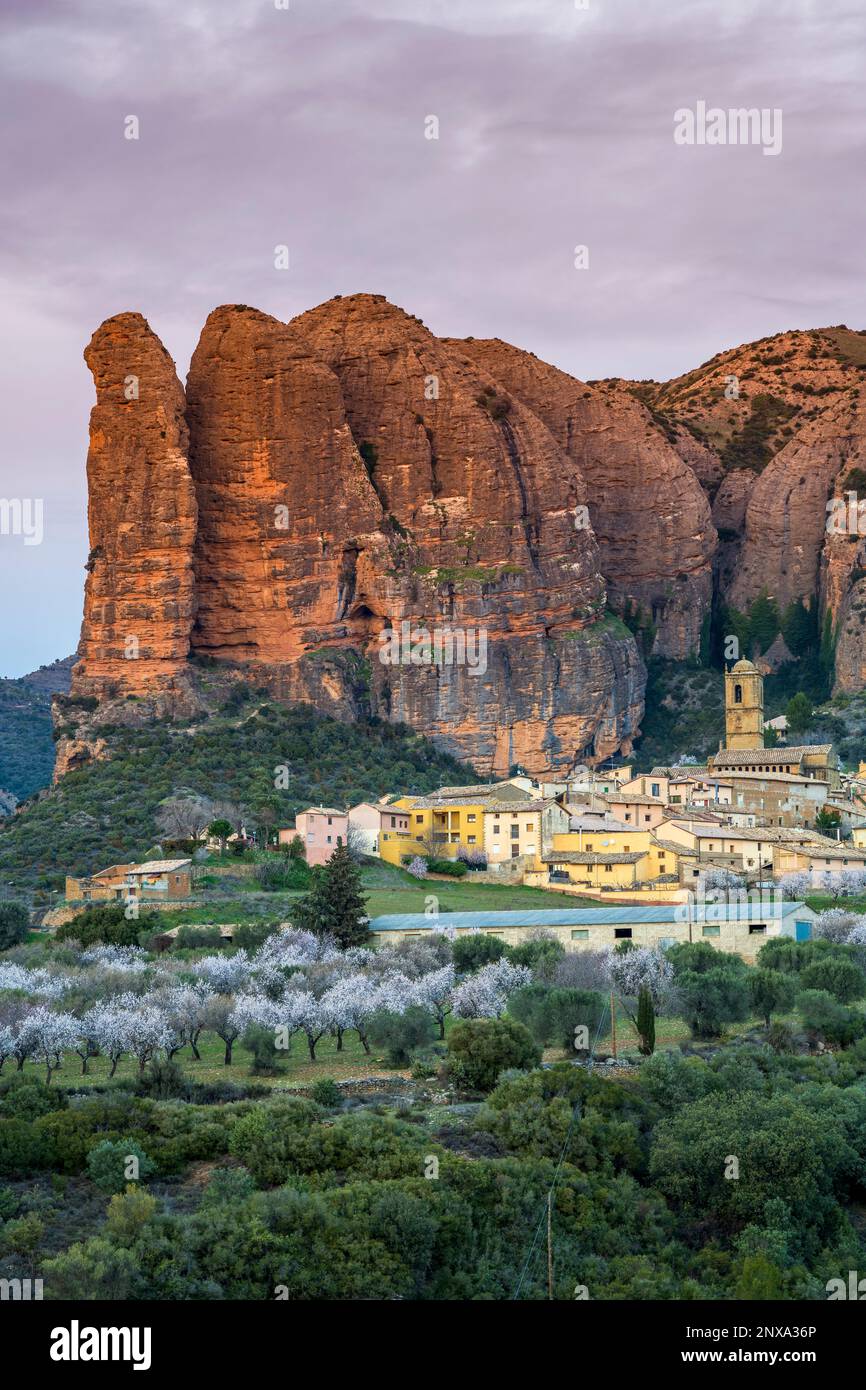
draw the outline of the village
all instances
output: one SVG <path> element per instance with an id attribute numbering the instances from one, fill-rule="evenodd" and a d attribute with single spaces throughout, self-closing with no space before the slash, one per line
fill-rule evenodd
<path id="1" fill-rule="evenodd" d="M 686 762 L 637 774 L 628 764 L 607 770 L 580 768 L 568 780 L 548 781 L 519 773 L 497 782 L 442 787 L 429 796 L 395 795 L 349 807 L 311 806 L 298 813 L 292 826 L 274 827 L 269 848 L 301 854 L 310 868 L 326 864 L 338 846 L 347 845 L 354 857 L 404 870 L 419 881 L 418 911 L 373 915 L 369 924 L 374 939 L 396 942 L 446 926 L 455 933 L 485 931 L 517 945 L 541 927 L 571 950 L 605 948 L 627 939 L 640 946 L 667 946 L 697 938 L 753 961 L 767 936 L 786 935 L 808 940 L 815 915 L 804 900 L 811 894 L 860 889 L 866 880 L 866 764 L 853 776 L 841 771 L 832 744 L 764 747 L 763 675 L 751 662 L 742 659 L 726 673 L 726 741 L 704 766 Z M 195 898 L 193 858 L 163 858 L 134 864 L 115 864 L 84 878 L 68 877 L 59 922 L 86 903 L 121 902 L 129 912 L 186 907 Z M 435 884 L 467 876 L 476 885 L 513 885 L 546 891 L 552 906 L 529 905 L 514 910 L 439 911 Z M 223 940 L 231 941 L 232 927 L 221 928 Z"/>

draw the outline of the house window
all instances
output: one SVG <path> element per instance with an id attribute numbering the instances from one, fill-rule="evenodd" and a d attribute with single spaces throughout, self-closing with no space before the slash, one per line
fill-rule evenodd
<path id="1" fill-rule="evenodd" d="M 719 925 L 709 926 L 706 925 L 702 927 L 702 937 L 719 937 L 721 929 Z"/>
<path id="2" fill-rule="evenodd" d="M 629 823 L 631 819 L 631 814 L 627 812 L 626 812 L 624 816 L 624 820 Z"/>
<path id="3" fill-rule="evenodd" d="M 511 838 L 516 840 L 519 836 L 519 825 L 513 825 L 510 827 L 511 833 Z"/>
<path id="4" fill-rule="evenodd" d="M 423 815 L 416 815 L 415 820 L 416 824 L 423 824 Z"/>
<path id="5" fill-rule="evenodd" d="M 651 815 L 647 813 L 644 817 L 645 822 L 647 823 L 651 821 Z"/>
<path id="6" fill-rule="evenodd" d="M 473 834 L 467 837 L 467 838 L 469 844 L 473 846 L 476 842 L 476 838 Z"/>
<path id="7" fill-rule="evenodd" d="M 511 846 L 511 857 L 515 858 L 519 856 L 519 847 L 516 843 Z"/>
<path id="8" fill-rule="evenodd" d="M 603 867 L 605 867 L 605 872 L 608 873 L 612 873 L 613 866 L 611 864 L 607 864 Z"/>
<path id="9" fill-rule="evenodd" d="M 753 935 L 766 934 L 767 929 L 765 924 L 749 924 L 749 936 Z"/>
<path id="10" fill-rule="evenodd" d="M 391 816 L 390 821 L 391 826 L 393 829 L 396 825 L 396 820 L 395 816 Z"/>
<path id="11" fill-rule="evenodd" d="M 652 783 L 651 786 L 651 792 L 652 796 L 656 797 L 660 797 L 660 787 L 658 783 Z"/>
<path id="12" fill-rule="evenodd" d="M 572 929 L 570 935 L 572 940 L 585 940 L 589 939 L 589 929 L 583 928 L 578 929 Z"/>
<path id="13" fill-rule="evenodd" d="M 500 828 L 498 824 L 494 824 L 492 829 L 492 833 L 496 836 L 500 835 L 499 834 Z"/>
<path id="14" fill-rule="evenodd" d="M 614 935 L 615 939 L 631 939 L 633 934 L 632 929 L 624 927 L 614 928 Z"/>
<path id="15" fill-rule="evenodd" d="M 330 844 L 332 843 L 332 838 L 329 834 L 326 838 L 327 843 Z"/>
<path id="16" fill-rule="evenodd" d="M 627 853 L 630 852 L 630 846 L 627 844 L 623 846 L 623 851 Z"/>
<path id="17" fill-rule="evenodd" d="M 467 822 L 476 822 L 476 813 L 471 813 L 467 815 Z"/>
<path id="18" fill-rule="evenodd" d="M 327 819 L 327 824 L 330 826 L 332 823 L 332 818 L 329 816 Z"/>

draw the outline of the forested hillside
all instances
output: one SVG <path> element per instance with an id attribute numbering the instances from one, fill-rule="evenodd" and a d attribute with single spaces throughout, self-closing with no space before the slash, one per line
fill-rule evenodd
<path id="1" fill-rule="evenodd" d="M 214 716 L 194 727 L 151 725 L 134 729 L 106 730 L 111 757 L 67 774 L 52 792 L 9 821 L 0 832 L 0 874 L 4 881 L 48 888 L 61 888 L 64 874 L 83 872 L 145 853 L 157 837 L 156 814 L 160 802 L 179 790 L 237 802 L 254 817 L 270 811 L 278 824 L 291 824 L 297 811 L 312 803 L 345 806 L 392 792 L 426 792 L 446 782 L 463 783 L 476 779 L 473 770 L 435 749 L 428 740 L 402 726 L 377 722 L 341 723 L 318 714 L 306 706 L 261 705 L 251 699 L 239 709 Z"/>

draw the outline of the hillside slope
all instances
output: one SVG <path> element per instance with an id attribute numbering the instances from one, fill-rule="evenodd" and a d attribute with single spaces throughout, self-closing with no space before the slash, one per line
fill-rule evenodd
<path id="1" fill-rule="evenodd" d="M 50 783 L 54 760 L 54 747 L 52 739 L 51 699 L 54 694 L 68 692 L 74 655 L 54 662 L 20 678 L 0 680 L 0 793 L 7 792 L 20 802 Z"/>
<path id="2" fill-rule="evenodd" d="M 393 792 L 427 792 L 447 782 L 463 784 L 477 780 L 473 769 L 436 750 L 429 741 L 405 727 L 377 721 L 343 723 L 318 714 L 306 706 L 263 705 L 253 697 L 187 728 L 160 724 L 105 730 L 104 756 L 68 774 L 48 793 L 0 827 L 0 879 L 29 888 L 62 889 L 64 873 L 80 873 L 143 855 L 157 840 L 156 816 L 160 800 L 183 791 L 237 802 L 256 816 L 261 807 L 269 807 L 279 825 L 292 825 L 295 813 L 311 803 L 345 806 Z"/>

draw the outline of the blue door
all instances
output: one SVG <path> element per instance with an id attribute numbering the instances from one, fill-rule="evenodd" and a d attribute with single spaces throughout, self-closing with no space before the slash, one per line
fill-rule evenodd
<path id="1" fill-rule="evenodd" d="M 796 928 L 796 941 L 805 941 L 811 939 L 811 923 L 808 921 L 797 920 L 795 924 Z"/>

